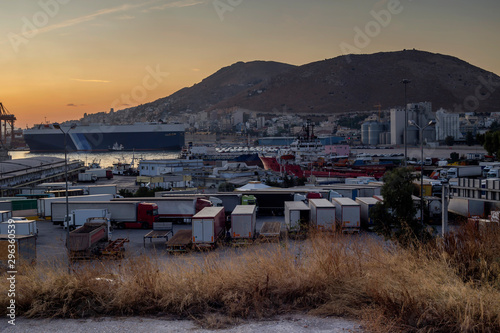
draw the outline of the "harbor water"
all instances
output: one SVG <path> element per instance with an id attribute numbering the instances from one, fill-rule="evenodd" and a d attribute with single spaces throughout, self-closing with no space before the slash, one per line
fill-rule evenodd
<path id="1" fill-rule="evenodd" d="M 154 151 L 150 152 L 115 151 L 111 151 L 109 152 L 74 152 L 68 153 L 68 160 L 81 160 L 87 165 L 94 163 L 98 163 L 103 168 L 112 167 L 114 163 L 127 163 L 131 164 L 133 160 L 136 167 L 141 159 L 145 160 L 174 159 L 178 157 L 179 152 Z M 9 154 L 13 160 L 17 159 L 34 157 L 47 156 L 63 158 L 64 160 L 64 153 L 31 153 L 28 151 L 10 151 Z"/>

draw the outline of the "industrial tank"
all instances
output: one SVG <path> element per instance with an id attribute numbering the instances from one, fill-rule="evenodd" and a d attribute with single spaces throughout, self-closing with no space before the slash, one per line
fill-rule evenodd
<path id="1" fill-rule="evenodd" d="M 369 143 L 369 129 L 371 122 L 364 122 L 361 126 L 361 142 L 364 144 L 368 145 Z"/>
<path id="2" fill-rule="evenodd" d="M 369 144 L 372 145 L 378 145 L 379 143 L 379 135 L 381 131 L 381 124 L 378 122 L 371 122 L 369 125 Z"/>
<path id="3" fill-rule="evenodd" d="M 426 128 L 425 128 L 423 132 L 424 143 L 425 142 L 434 142 L 436 137 L 435 130 L 434 126 L 430 126 Z"/>

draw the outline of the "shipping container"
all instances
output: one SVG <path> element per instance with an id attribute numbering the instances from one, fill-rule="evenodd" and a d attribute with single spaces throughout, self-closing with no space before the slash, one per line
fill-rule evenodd
<path id="1" fill-rule="evenodd" d="M 115 185 L 90 185 L 86 187 L 87 193 L 88 195 L 107 194 L 116 195 L 117 193 L 117 186 Z"/>
<path id="2" fill-rule="evenodd" d="M 1 222 L 8 221 L 12 216 L 12 211 L 0 211 L 0 216 Z"/>
<path id="3" fill-rule="evenodd" d="M 14 228 L 10 227 L 10 229 L 13 229 L 15 234 L 18 235 L 37 235 L 38 231 L 37 229 L 37 225 L 35 220 L 12 220 L 0 223 L 0 234 L 8 234 L 9 226 L 10 225 L 14 225 Z"/>
<path id="4" fill-rule="evenodd" d="M 340 227 L 343 232 L 359 232 L 360 224 L 360 205 L 353 200 L 349 198 L 333 198 L 331 202 L 335 205 L 336 219 L 336 224 Z"/>
<path id="5" fill-rule="evenodd" d="M 284 203 L 285 205 L 285 224 L 289 232 L 295 232 L 304 231 L 309 224 L 310 216 L 310 209 L 304 202 L 300 201 L 289 201 Z"/>
<path id="6" fill-rule="evenodd" d="M 14 235 L 0 234 L 0 265 L 8 267 L 8 270 L 14 271 L 18 269 L 20 265 L 32 265 L 36 263 L 36 235 Z M 9 261 L 9 256 L 13 251 L 15 254 L 15 261 Z M 8 240 L 13 239 L 15 247 L 13 250 L 8 247 L 13 244 Z M 13 267 L 9 265 L 16 265 Z"/>
<path id="7" fill-rule="evenodd" d="M 214 247 L 217 241 L 224 236 L 225 226 L 225 216 L 223 207 L 206 207 L 192 217 L 192 235 L 193 245 L 199 247 Z"/>
<path id="8" fill-rule="evenodd" d="M 231 237 L 234 239 L 239 239 L 243 238 L 250 239 L 254 239 L 256 235 L 256 217 L 257 207 L 254 205 L 237 205 L 232 212 L 231 217 Z"/>
<path id="9" fill-rule="evenodd" d="M 356 201 L 360 206 L 360 216 L 361 226 L 365 228 L 371 229 L 373 227 L 374 223 L 373 219 L 371 219 L 370 214 L 371 209 L 379 202 L 381 202 L 381 201 L 373 197 L 359 197 L 355 199 L 357 200 Z"/>
<path id="10" fill-rule="evenodd" d="M 311 225 L 319 228 L 320 229 L 331 230 L 335 230 L 335 208 L 334 204 L 326 199 L 310 199 L 309 201 L 310 215 Z"/>

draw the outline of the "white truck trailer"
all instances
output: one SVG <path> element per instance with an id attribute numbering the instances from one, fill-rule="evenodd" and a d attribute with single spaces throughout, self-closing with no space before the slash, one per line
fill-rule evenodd
<path id="1" fill-rule="evenodd" d="M 310 217 L 310 209 L 304 202 L 300 201 L 287 201 L 283 204 L 285 204 L 285 224 L 289 232 L 299 232 L 301 229 L 301 224 L 308 224 Z"/>
<path id="2" fill-rule="evenodd" d="M 160 221 L 171 222 L 179 222 L 190 223 L 193 216 L 204 208 L 212 206 L 211 201 L 194 196 L 179 197 L 146 197 L 124 198 L 117 198 L 112 200 L 113 202 L 140 201 L 144 201 L 157 204 L 158 206 L 158 213 Z"/>
<path id="3" fill-rule="evenodd" d="M 359 232 L 360 226 L 360 204 L 349 198 L 333 198 L 331 202 L 335 205 L 336 217 L 336 224 L 341 228 L 342 232 Z"/>
<path id="4" fill-rule="evenodd" d="M 224 236 L 225 226 L 225 218 L 224 207 L 206 207 L 192 217 L 192 235 L 193 245 L 196 247 L 215 247 L 217 241 Z"/>
<path id="5" fill-rule="evenodd" d="M 38 231 L 37 226 L 35 220 L 17 220 L 9 219 L 11 220 L 0 223 L 0 234 L 7 235 L 9 234 L 8 230 L 9 230 L 9 225 L 15 225 L 12 227 L 10 229 L 15 229 L 15 235 L 37 235 Z"/>
<path id="6" fill-rule="evenodd" d="M 111 219 L 111 214 L 107 208 L 102 208 L 98 209 L 77 209 L 71 211 L 68 218 L 64 222 L 64 228 L 66 228 L 69 222 L 69 230 L 73 230 L 77 227 L 84 225 L 88 219 L 93 218 L 100 218 Z"/>
<path id="7" fill-rule="evenodd" d="M 231 237 L 234 239 L 254 239 L 256 236 L 256 215 L 257 209 L 256 205 L 237 205 L 233 210 L 231 216 Z"/>
<path id="8" fill-rule="evenodd" d="M 51 198 L 40 198 L 37 203 L 38 215 L 39 216 L 47 219 L 52 217 L 51 204 L 57 202 L 65 202 L 67 197 L 53 197 Z M 109 194 L 98 194 L 96 195 L 70 196 L 68 198 L 68 202 L 87 201 L 109 201 L 113 199 L 113 195 Z M 64 216 L 62 216 L 61 223 L 64 219 Z"/>
<path id="9" fill-rule="evenodd" d="M 331 202 L 326 199 L 309 199 L 310 217 L 312 226 L 315 226 L 319 229 L 330 230 L 334 230 L 335 226 L 335 207 L 332 202 Z"/>
<path id="10" fill-rule="evenodd" d="M 379 201 L 378 199 L 371 197 L 358 197 L 357 196 L 356 201 L 360 206 L 360 217 L 361 225 L 366 228 L 371 229 L 373 226 L 374 222 L 370 217 L 370 211 Z"/>
<path id="11" fill-rule="evenodd" d="M 485 202 L 483 201 L 464 198 L 451 198 L 449 202 L 448 209 L 449 212 L 462 216 L 467 218 L 476 216 L 481 217 L 485 217 Z"/>

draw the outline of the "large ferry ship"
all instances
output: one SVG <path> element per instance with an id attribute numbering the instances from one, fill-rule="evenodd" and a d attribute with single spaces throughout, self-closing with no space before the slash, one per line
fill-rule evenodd
<path id="1" fill-rule="evenodd" d="M 67 135 L 67 147 L 68 151 L 109 151 L 113 147 L 119 145 L 124 150 L 133 151 L 157 151 L 161 150 L 174 151 L 180 150 L 184 146 L 185 140 L 185 124 L 150 123 L 137 123 L 128 125 L 107 125 L 101 124 L 79 125 L 70 130 L 70 125 L 61 125 L 61 129 L 56 128 L 51 124 L 47 124 L 35 125 L 33 128 L 24 130 L 24 138 L 31 152 L 60 152 L 64 151 L 64 137 L 63 130 Z"/>

